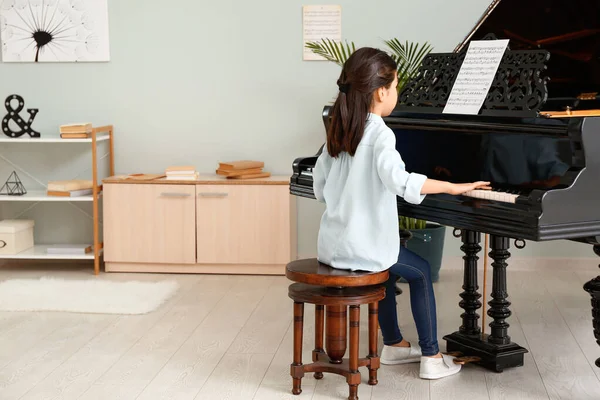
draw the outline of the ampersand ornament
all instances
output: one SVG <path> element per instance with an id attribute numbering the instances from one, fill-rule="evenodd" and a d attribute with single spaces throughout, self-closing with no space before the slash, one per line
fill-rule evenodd
<path id="1" fill-rule="evenodd" d="M 5 101 L 5 106 L 7 113 L 2 120 L 1 128 L 4 134 L 12 138 L 17 138 L 27 133 L 31 138 L 36 138 L 41 136 L 39 132 L 33 130 L 31 126 L 38 112 L 38 109 L 26 109 L 29 114 L 29 121 L 24 121 L 20 114 L 24 107 L 24 101 L 21 96 L 14 94 L 7 97 Z M 10 119 L 15 124 L 20 127 L 19 131 L 13 131 L 9 125 Z M 14 109 L 11 103 L 16 100 L 19 105 Z"/>

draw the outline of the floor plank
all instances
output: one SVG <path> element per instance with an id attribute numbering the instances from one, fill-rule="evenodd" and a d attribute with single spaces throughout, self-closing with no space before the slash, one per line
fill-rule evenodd
<path id="1" fill-rule="evenodd" d="M 211 280 L 203 279 L 193 286 L 175 306 L 134 344 L 110 369 L 92 384 L 82 397 L 88 400 L 116 399 L 129 399 L 136 398 L 192 333 L 223 295 L 220 287 Z"/>
<path id="2" fill-rule="evenodd" d="M 552 296 L 555 304 L 582 352 L 588 361 L 593 372 L 600 378 L 600 368 L 595 367 L 595 361 L 600 355 L 600 348 L 595 342 L 592 324 L 590 323 L 591 307 L 589 294 L 583 290 L 583 285 L 578 276 L 567 270 L 560 269 L 555 271 L 550 275 L 545 275 L 543 281 L 546 288 Z"/>
<path id="3" fill-rule="evenodd" d="M 517 314 L 532 354 L 534 358 L 550 399 L 597 399 L 600 392 L 600 383 L 557 307 L 550 292 L 545 287 L 543 282 L 549 271 L 539 272 L 520 272 L 520 280 L 513 280 L 513 309 Z"/>
<path id="4" fill-rule="evenodd" d="M 349 393 L 344 377 L 328 374 L 318 382 L 310 373 L 303 378 L 301 396 L 291 395 L 292 382 L 289 369 L 292 359 L 292 302 L 287 295 L 288 281 L 285 277 L 141 274 L 102 274 L 95 278 L 88 268 L 34 267 L 0 268 L 0 279 L 53 275 L 67 279 L 147 280 L 175 279 L 183 286 L 177 295 L 153 313 L 137 316 L 93 315 L 65 313 L 0 313 L 0 399 L 44 400 L 99 399 L 277 399 L 345 399 Z M 362 381 L 358 391 L 360 399 L 452 400 L 465 398 L 497 400 L 596 399 L 600 390 L 600 369 L 593 364 L 600 351 L 593 338 L 589 297 L 581 285 L 598 274 L 597 260 L 512 259 L 508 269 L 509 299 L 513 313 L 508 320 L 511 339 L 528 349 L 524 366 L 496 373 L 468 364 L 457 376 L 437 381 L 428 381 L 418 378 L 419 364 L 380 367 L 378 386 L 367 385 L 367 370 L 361 367 Z M 442 269 L 440 281 L 434 285 L 438 314 L 438 339 L 441 351 L 445 351 L 444 335 L 457 329 L 460 324 L 459 294 L 462 290 L 462 272 L 459 261 L 452 260 Z M 418 340 L 411 309 L 408 285 L 403 284 L 404 293 L 397 298 L 400 328 L 405 338 L 413 343 Z M 314 305 L 305 305 L 303 348 L 303 363 L 309 363 L 314 345 Z M 367 354 L 367 312 L 364 306 L 361 310 L 360 355 Z M 492 274 L 488 274 L 488 302 Z M 489 307 L 483 306 L 480 315 Z"/>
<path id="5" fill-rule="evenodd" d="M 84 346 L 118 317 L 113 315 L 82 315 L 57 313 L 48 317 L 49 324 L 54 328 L 52 333 L 36 343 L 32 348 L 24 352 L 21 356 L 4 367 L 0 372 L 0 399 L 18 399 L 60 365 L 74 353 Z"/>
<path id="6" fill-rule="evenodd" d="M 210 400 L 214 399 L 227 400 L 243 400 L 252 399 L 255 395 L 259 388 L 260 383 L 273 357 L 273 354 L 226 354 L 217 366 L 209 379 L 195 398 L 197 400 Z"/>
<path id="7" fill-rule="evenodd" d="M 271 277 L 245 277 L 239 276 L 234 278 L 230 277 L 225 278 L 235 282 L 211 311 L 201 323 L 152 380 L 140 395 L 138 400 L 171 399 L 193 399 L 203 387 L 259 303 L 264 297 L 273 281 Z"/>
<path id="8" fill-rule="evenodd" d="M 269 287 L 266 294 L 240 332 L 228 350 L 228 354 L 256 353 L 275 354 L 283 337 L 287 330 L 292 319 L 292 302 L 290 298 L 287 302 L 287 297 L 289 281 L 284 277 L 275 277 L 273 286 Z"/>
<path id="9" fill-rule="evenodd" d="M 40 400 L 52 398 L 60 399 L 69 398 L 76 399 L 90 388 L 91 384 L 95 381 L 117 362 L 123 355 L 161 319 L 171 311 L 194 285 L 196 280 L 188 279 L 182 285 L 174 297 L 154 312 L 149 314 L 129 316 L 121 316 L 113 323 L 61 365 L 36 386 L 23 396 L 21 400 Z"/>

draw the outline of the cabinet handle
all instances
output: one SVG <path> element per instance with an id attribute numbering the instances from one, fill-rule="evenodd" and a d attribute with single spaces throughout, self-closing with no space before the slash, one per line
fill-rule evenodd
<path id="1" fill-rule="evenodd" d="M 191 195 L 192 194 L 186 193 L 177 193 L 167 192 L 163 192 L 162 191 L 161 196 L 168 197 L 190 197 Z"/>
<path id="2" fill-rule="evenodd" d="M 198 196 L 201 197 L 215 197 L 220 198 L 227 197 L 228 195 L 228 193 L 220 192 L 210 193 L 212 192 L 207 192 L 203 193 L 199 193 Z"/>

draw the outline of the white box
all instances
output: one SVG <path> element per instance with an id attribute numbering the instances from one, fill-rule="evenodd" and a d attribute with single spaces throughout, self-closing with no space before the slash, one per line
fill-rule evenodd
<path id="1" fill-rule="evenodd" d="M 4 220 L 0 221 L 0 255 L 12 254 L 16 254 L 33 247 L 34 243 L 33 234 L 34 220 L 16 219 L 11 220 Z"/>

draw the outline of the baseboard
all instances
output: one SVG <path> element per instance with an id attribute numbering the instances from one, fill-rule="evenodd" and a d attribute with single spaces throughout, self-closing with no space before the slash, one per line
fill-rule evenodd
<path id="1" fill-rule="evenodd" d="M 167 273 L 200 274 L 234 274 L 257 275 L 285 275 L 285 264 L 264 265 L 254 264 L 214 264 L 210 265 L 206 264 L 157 264 L 137 263 L 105 262 L 105 272 L 128 272 L 151 273 Z"/>
<path id="2" fill-rule="evenodd" d="M 527 257 L 511 256 L 507 261 L 509 271 L 513 270 L 524 271 L 537 270 L 545 268 L 565 268 L 588 271 L 596 271 L 600 262 L 600 257 L 579 257 L 575 258 L 563 257 Z M 464 263 L 462 257 L 456 256 L 443 257 L 442 264 L 442 269 L 450 270 L 463 269 Z M 479 271 L 483 269 L 484 257 L 483 251 L 478 254 L 479 257 L 478 266 Z M 492 259 L 488 257 L 488 267 L 491 268 Z"/>

